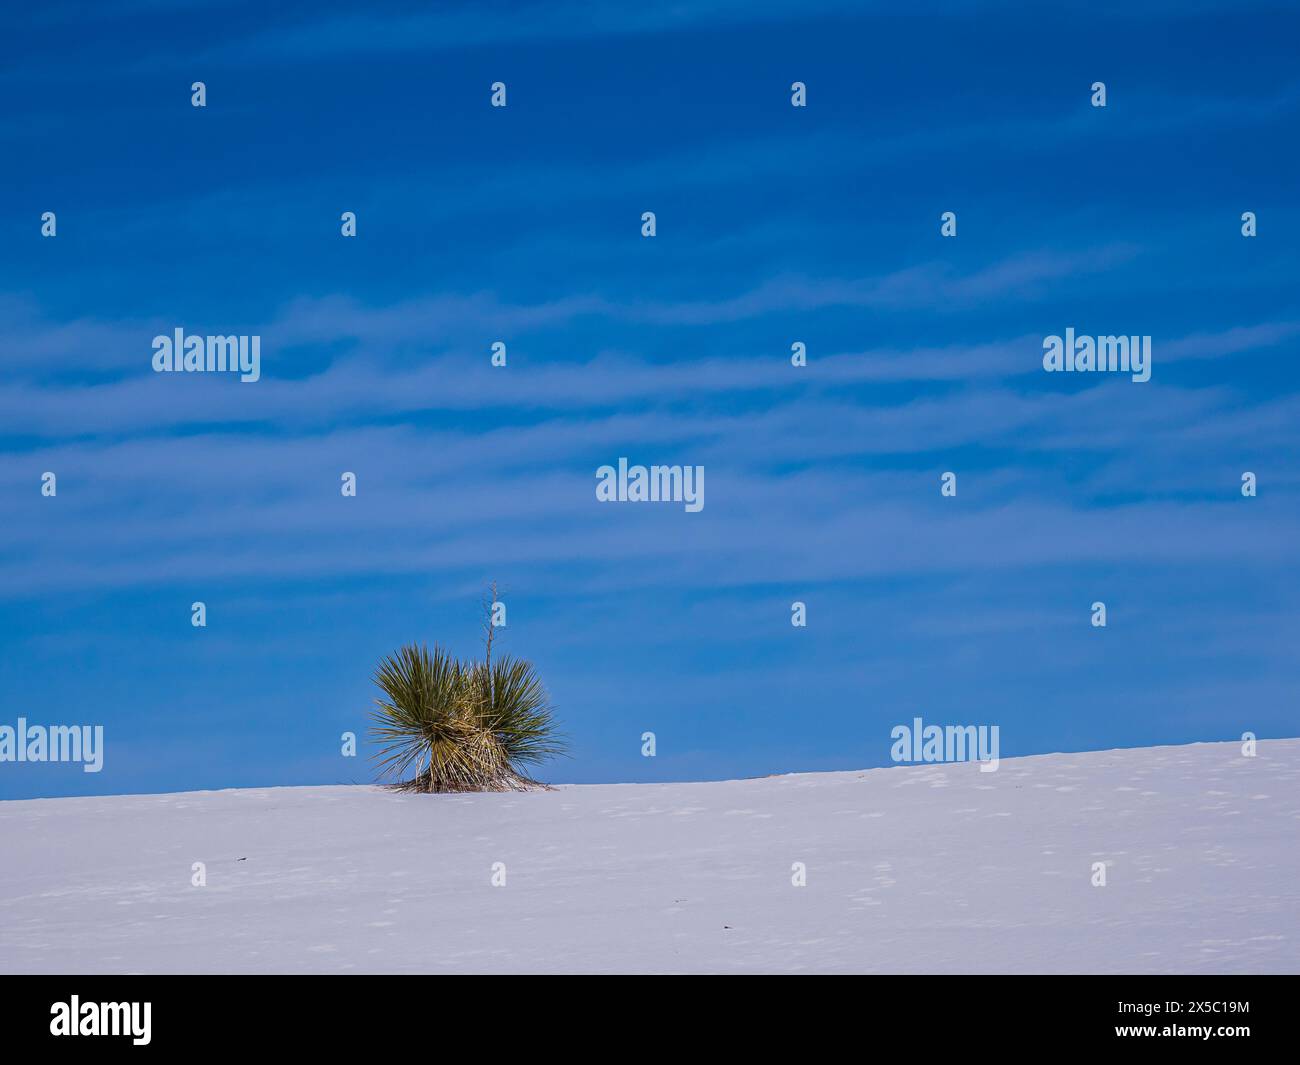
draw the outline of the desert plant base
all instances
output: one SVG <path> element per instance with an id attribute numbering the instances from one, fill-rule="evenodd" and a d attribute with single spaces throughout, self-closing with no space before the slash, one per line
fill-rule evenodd
<path id="1" fill-rule="evenodd" d="M 434 780 L 430 787 L 430 775 L 427 771 L 412 779 L 383 785 L 392 790 L 407 793 L 433 793 L 510 792 L 548 791 L 554 790 L 550 785 L 525 777 L 512 774 L 488 781 Z"/>

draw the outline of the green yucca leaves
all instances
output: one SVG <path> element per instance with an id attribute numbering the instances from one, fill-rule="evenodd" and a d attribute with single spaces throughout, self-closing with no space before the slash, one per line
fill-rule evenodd
<path id="1" fill-rule="evenodd" d="M 475 665 L 474 681 L 479 709 L 479 723 L 499 744 L 505 757 L 512 766 L 534 765 L 565 752 L 565 744 L 557 734 L 547 694 L 531 663 L 505 655 L 487 666 Z"/>
<path id="2" fill-rule="evenodd" d="M 537 784 L 522 769 L 563 753 L 566 747 L 557 733 L 549 698 L 530 663 L 506 656 L 489 663 L 462 663 L 440 648 L 409 645 L 381 661 L 374 678 L 383 693 L 372 713 L 371 737 L 380 745 L 376 758 L 381 775 L 398 777 L 397 788 L 415 791 L 521 790 Z"/>

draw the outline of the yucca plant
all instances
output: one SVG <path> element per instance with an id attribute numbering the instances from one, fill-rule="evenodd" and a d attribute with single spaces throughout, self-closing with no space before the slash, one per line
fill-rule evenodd
<path id="1" fill-rule="evenodd" d="M 462 663 L 438 646 L 407 645 L 381 662 L 374 677 L 385 698 L 376 699 L 371 736 L 381 747 L 376 757 L 381 775 L 399 778 L 391 786 L 405 791 L 440 792 L 522 790 L 542 786 L 523 770 L 564 752 L 566 746 L 558 734 L 547 694 L 531 663 L 508 656 L 491 660 L 491 629 L 489 624 L 486 661 Z"/>

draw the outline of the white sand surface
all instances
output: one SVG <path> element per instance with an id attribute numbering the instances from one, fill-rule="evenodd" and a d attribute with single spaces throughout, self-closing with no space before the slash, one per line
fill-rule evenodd
<path id="1" fill-rule="evenodd" d="M 539 794 L 399 795 L 374 787 L 304 787 L 0 802 L 0 972 L 36 972 L 1300 972 L 1300 740 L 1263 741 L 1252 759 L 1235 742 L 1007 759 L 994 774 L 967 763 L 703 783 L 567 786 Z M 1092 886 L 1096 862 L 1106 863 L 1106 887 Z M 805 864 L 807 886 L 792 884 L 794 862 Z M 206 868 L 206 886 L 192 886 L 196 861 Z M 504 863 L 505 886 L 493 886 L 494 863 Z"/>

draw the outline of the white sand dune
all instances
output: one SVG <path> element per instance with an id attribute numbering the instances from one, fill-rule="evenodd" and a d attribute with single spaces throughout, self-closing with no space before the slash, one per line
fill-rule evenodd
<path id="1" fill-rule="evenodd" d="M 1230 743 L 1007 759 L 994 774 L 968 763 L 706 783 L 564 787 L 545 793 L 461 796 L 402 796 L 372 787 L 309 787 L 0 802 L 0 972 L 1015 972 L 1300 972 L 1300 740 L 1263 741 L 1252 759 Z M 1107 886 L 1091 886 L 1093 862 L 1106 862 Z M 206 863 L 207 885 L 191 886 L 194 862 Z M 806 864 L 807 886 L 791 884 L 795 862 Z M 497 862 L 505 864 L 505 887 L 490 882 Z"/>

